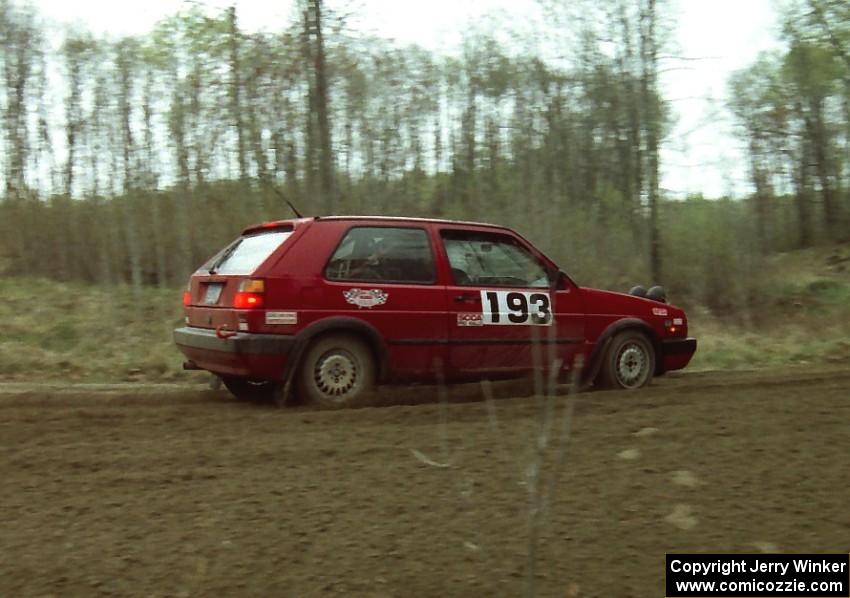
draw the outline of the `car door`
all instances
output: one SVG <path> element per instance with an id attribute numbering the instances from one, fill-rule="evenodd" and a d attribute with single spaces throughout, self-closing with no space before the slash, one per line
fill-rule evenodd
<path id="1" fill-rule="evenodd" d="M 346 229 L 324 269 L 325 295 L 314 305 L 322 307 L 322 315 L 346 316 L 363 320 L 375 328 L 387 345 L 390 371 L 401 378 L 428 378 L 435 370 L 435 363 L 446 361 L 445 288 L 439 284 L 430 230 L 427 225 L 388 225 L 384 223 L 358 223 Z"/>
<path id="2" fill-rule="evenodd" d="M 562 364 L 569 364 L 583 340 L 583 311 L 579 294 L 564 276 L 550 281 L 554 267 L 520 237 L 507 231 L 443 227 L 439 235 L 446 266 L 449 349 L 448 359 L 451 370 L 456 374 L 511 375 L 560 360 Z"/>

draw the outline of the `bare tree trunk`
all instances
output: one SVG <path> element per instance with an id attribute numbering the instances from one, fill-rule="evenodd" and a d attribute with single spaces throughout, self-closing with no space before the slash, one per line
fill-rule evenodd
<path id="1" fill-rule="evenodd" d="M 659 218 L 659 162 L 660 126 L 659 101 L 657 78 L 658 74 L 656 25 L 657 19 L 656 0 L 646 0 L 642 16 L 644 22 L 642 33 L 643 72 L 642 81 L 643 98 L 646 114 L 647 192 L 649 204 L 649 215 L 650 273 L 654 284 L 662 284 L 662 269 Z"/>
<path id="2" fill-rule="evenodd" d="M 831 20 L 825 13 L 823 5 L 816 0 L 808 0 L 808 4 L 817 23 L 825 33 L 834 53 L 843 64 L 844 70 L 843 81 L 844 85 L 843 114 L 845 121 L 845 157 L 848 169 L 850 169 L 850 45 L 846 44 L 847 40 L 846 36 L 842 39 L 837 33 L 832 25 Z M 850 214 L 850 172 L 848 174 L 845 191 L 846 199 L 844 209 L 845 214 L 841 214 L 841 206 L 837 205 L 833 198 L 829 200 L 836 217 L 841 221 L 830 224 L 833 232 L 841 229 L 844 224 L 844 220 L 847 214 Z"/>
<path id="3" fill-rule="evenodd" d="M 104 126 L 104 113 L 107 103 L 107 98 L 111 95 L 105 76 L 100 75 L 95 83 L 94 102 L 89 130 L 93 141 L 90 163 L 90 168 L 92 180 L 92 191 L 96 204 L 106 215 L 106 226 L 98 228 L 99 241 L 98 248 L 100 255 L 100 281 L 109 284 L 115 283 L 116 236 L 115 230 L 117 221 L 114 212 L 114 201 L 101 202 L 101 191 L 100 170 L 104 157 L 109 151 L 109 136 L 108 126 Z M 104 195 L 109 193 L 108 188 Z"/>
<path id="4" fill-rule="evenodd" d="M 242 115 L 240 64 L 239 54 L 240 50 L 240 35 L 237 24 L 236 10 L 235 6 L 231 6 L 228 10 L 230 69 L 231 73 L 230 90 L 232 121 L 236 130 L 237 138 L 238 172 L 238 177 L 241 181 L 246 175 L 246 147 Z"/>
<path id="5" fill-rule="evenodd" d="M 768 245 L 766 226 L 769 218 L 768 211 L 769 199 L 772 194 L 769 188 L 768 174 L 759 161 L 759 151 L 755 139 L 751 134 L 750 146 L 751 174 L 755 190 L 753 197 L 754 212 L 758 249 L 763 254 L 767 253 Z"/>
<path id="6" fill-rule="evenodd" d="M 191 184 L 191 173 L 189 163 L 189 151 L 187 135 L 186 112 L 183 99 L 180 94 L 178 77 L 176 71 L 172 74 L 174 82 L 174 89 L 170 114 L 170 127 L 175 146 L 178 177 L 178 184 L 174 196 L 175 221 L 178 243 L 174 274 L 179 280 L 188 275 L 193 261 L 191 237 L 189 227 L 189 208 Z"/>
<path id="7" fill-rule="evenodd" d="M 131 161 L 134 144 L 131 125 L 132 87 L 132 55 L 135 49 L 125 44 L 120 44 L 117 49 L 117 58 L 119 93 L 119 108 L 121 123 L 121 131 L 123 166 L 123 182 L 124 224 L 127 246 L 130 271 L 130 277 L 134 293 L 137 297 L 141 294 L 142 280 L 142 272 L 141 255 L 138 232 L 133 212 L 133 199 L 135 199 L 135 178 Z"/>
<path id="8" fill-rule="evenodd" d="M 313 63 L 315 82 L 315 106 L 317 121 L 317 132 L 319 139 L 319 171 L 324 210 L 328 214 L 332 214 L 335 206 L 334 187 L 334 161 L 332 151 L 331 135 L 329 113 L 329 103 L 325 53 L 323 33 L 322 0 L 309 0 L 310 22 L 314 39 Z"/>
<path id="9" fill-rule="evenodd" d="M 309 8 L 305 8 L 303 12 L 304 26 L 301 48 L 305 67 L 304 73 L 307 84 L 307 109 L 305 121 L 305 135 L 306 145 L 304 153 L 305 187 L 305 194 L 311 203 L 316 203 L 316 195 L 319 189 L 317 173 L 317 156 L 318 150 L 316 138 L 317 134 L 317 93 L 312 68 L 314 63 L 311 36 L 311 21 Z M 323 203 L 316 210 L 321 211 Z"/>
<path id="10" fill-rule="evenodd" d="M 797 167 L 795 200 L 798 225 L 798 247 L 803 248 L 810 246 L 812 242 L 813 236 L 811 224 L 810 207 L 810 194 L 809 171 L 810 153 L 809 142 L 805 137 L 801 139 L 801 155 Z"/>
<path id="11" fill-rule="evenodd" d="M 811 100 L 810 113 L 806 121 L 806 126 L 813 145 L 816 172 L 821 189 L 821 195 L 823 211 L 824 230 L 828 238 L 832 238 L 833 233 L 836 229 L 838 214 L 831 177 L 830 160 L 827 135 L 824 121 L 822 100 Z"/>
<path id="12" fill-rule="evenodd" d="M 628 203 L 629 219 L 635 241 L 639 242 L 643 236 L 640 224 L 641 202 L 641 191 L 643 187 L 643 176 L 644 164 L 642 146 L 642 134 L 640 112 L 641 104 L 632 69 L 634 64 L 635 51 L 632 41 L 632 27 L 625 0 L 621 0 L 619 8 L 619 17 L 624 47 L 624 53 L 621 59 L 620 66 L 627 124 L 624 163 L 624 188 L 625 198 Z"/>
<path id="13" fill-rule="evenodd" d="M 18 11 L 10 5 L 5 3 L 0 9 L 0 17 L 6 22 L 0 22 L 1 30 L 2 55 L 0 62 L 2 81 L 5 85 L 5 131 L 8 143 L 7 147 L 5 184 L 7 195 L 24 196 L 26 191 L 25 168 L 28 156 L 28 103 L 29 89 L 33 82 L 34 69 L 40 50 L 41 39 L 32 13 L 28 11 Z"/>
<path id="14" fill-rule="evenodd" d="M 158 286 L 162 288 L 167 286 L 167 277 L 166 254 L 161 231 L 163 224 L 160 213 L 160 204 L 159 197 L 156 193 L 158 184 L 157 175 L 154 169 L 155 159 L 155 152 L 153 134 L 153 120 L 152 91 L 154 80 L 154 74 L 149 68 L 146 73 L 144 96 L 142 105 L 145 128 L 145 158 L 146 164 L 144 170 L 146 174 L 145 188 L 151 192 L 149 197 L 152 241 L 155 258 L 156 270 L 156 278 Z"/>

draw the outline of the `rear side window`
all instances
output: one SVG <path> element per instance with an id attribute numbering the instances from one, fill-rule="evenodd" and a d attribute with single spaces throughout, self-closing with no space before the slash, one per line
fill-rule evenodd
<path id="1" fill-rule="evenodd" d="M 206 264 L 204 268 L 212 274 L 251 274 L 288 238 L 293 234 L 292 230 L 278 230 L 257 233 L 240 238 Z"/>
<path id="2" fill-rule="evenodd" d="M 326 266 L 325 275 L 327 279 L 338 281 L 360 281 L 426 284 L 436 282 L 433 254 L 426 230 L 419 228 L 377 227 L 354 227 L 346 233 Z"/>

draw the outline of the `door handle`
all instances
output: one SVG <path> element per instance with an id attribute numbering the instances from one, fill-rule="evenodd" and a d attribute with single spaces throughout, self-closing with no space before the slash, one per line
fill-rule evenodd
<path id="1" fill-rule="evenodd" d="M 455 302 L 466 303 L 474 303 L 481 299 L 476 295 L 468 293 L 462 293 L 464 294 L 459 294 L 454 297 Z"/>

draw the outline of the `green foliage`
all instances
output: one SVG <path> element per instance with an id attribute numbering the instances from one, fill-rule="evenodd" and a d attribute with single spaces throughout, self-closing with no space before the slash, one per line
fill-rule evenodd
<path id="1" fill-rule="evenodd" d="M 796 86 L 796 95 L 810 94 L 816 97 L 825 97 L 837 90 L 836 84 L 842 76 L 842 66 L 830 48 L 806 42 L 796 42 L 789 50 L 785 57 L 783 66 L 786 80 Z"/>
<path id="2" fill-rule="evenodd" d="M 790 236 L 797 247 L 811 246 L 819 238 L 840 239 L 850 223 L 850 156 L 846 149 L 850 143 L 850 13 L 847 3 L 830 0 L 793 0 L 785 4 L 782 20 L 786 50 L 775 54 L 761 54 L 755 63 L 730 77 L 730 107 L 740 126 L 740 133 L 747 145 L 754 192 L 752 202 L 760 251 L 776 249 L 777 205 L 785 189 L 793 189 L 795 215 L 783 235 L 782 245 L 786 245 Z"/>
<path id="3" fill-rule="evenodd" d="M 76 283 L 59 283 L 31 277 L 4 277 L 0 278 L 0 317 L 6 324 L 0 342 L 0 380 L 45 379 L 112 381 L 127 379 L 171 380 L 187 376 L 181 370 L 181 360 L 174 350 L 170 331 L 182 322 L 178 289 L 145 289 L 138 297 L 128 287 L 121 285 L 101 287 Z"/>
<path id="4" fill-rule="evenodd" d="M 179 251 L 180 241 L 175 225 L 177 201 L 190 205 L 192 270 L 252 222 L 292 217 L 290 210 L 265 185 L 225 181 L 208 184 L 203 191 L 184 195 L 177 192 L 137 193 L 108 202 L 96 199 L 70 200 L 63 196 L 53 197 L 49 203 L 14 201 L 0 203 L 0 254 L 6 258 L 6 272 L 92 282 L 128 283 L 131 279 L 124 245 L 104 253 L 112 236 L 121 235 L 122 217 L 129 217 L 138 227 L 143 280 L 151 285 L 176 286 L 183 284 L 189 272 L 176 271 L 170 261 L 162 272 L 157 263 L 157 250 L 169 255 Z M 613 186 L 601 191 L 597 202 L 578 204 L 568 209 L 548 203 L 545 188 L 531 187 L 524 196 L 514 194 L 507 186 L 499 197 L 492 197 L 485 212 L 472 214 L 466 204 L 448 200 L 441 216 L 460 219 L 476 218 L 515 227 L 559 263 L 580 284 L 625 290 L 636 284 L 651 284 L 645 258 L 645 218 L 620 209 L 622 198 Z M 663 282 L 677 302 L 689 305 L 703 305 L 723 314 L 758 305 L 763 261 L 754 245 L 753 220 L 744 203 L 728 200 L 692 199 L 682 202 L 666 202 L 662 205 L 663 253 L 667 275 Z M 441 194 L 455 183 L 445 177 L 411 173 L 399 180 L 384 182 L 367 179 L 346 187 L 341 212 L 370 213 L 369 205 L 385 201 L 387 215 L 431 216 Z M 516 174 L 505 168 L 494 175 L 509 182 Z M 314 213 L 315 205 L 295 203 L 306 214 Z M 23 240 L 31 250 L 20 250 L 16 242 Z M 34 254 L 51 256 L 47 259 L 32 259 Z M 157 223 L 150 218 L 153 213 L 160 215 Z M 26 235 L 17 235 L 23 225 Z"/>
<path id="5" fill-rule="evenodd" d="M 752 219 L 743 203 L 727 199 L 709 200 L 693 198 L 685 202 L 665 204 L 663 220 L 664 239 L 668 257 L 665 261 L 671 293 L 681 292 L 686 298 L 686 302 L 695 305 L 704 305 L 721 314 L 732 314 L 758 303 L 758 292 L 762 285 L 760 274 L 762 260 L 754 243 Z"/>

